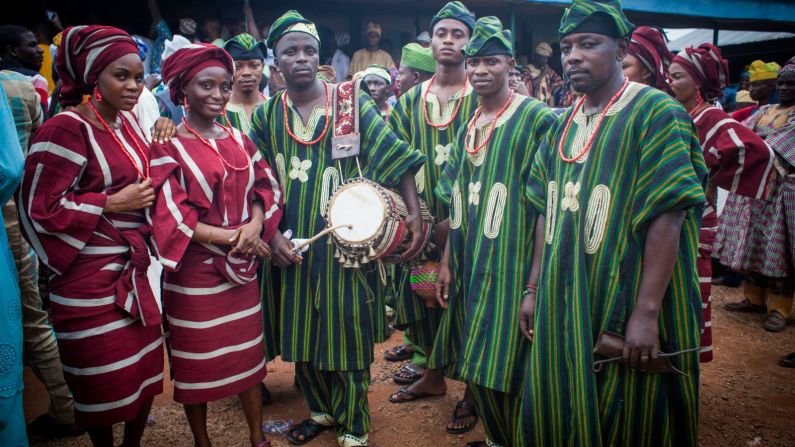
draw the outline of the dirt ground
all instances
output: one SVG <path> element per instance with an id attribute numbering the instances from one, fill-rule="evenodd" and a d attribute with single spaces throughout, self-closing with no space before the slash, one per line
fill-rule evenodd
<path id="1" fill-rule="evenodd" d="M 795 446 L 795 370 L 776 366 L 776 358 L 795 349 L 795 326 L 792 322 L 785 332 L 776 334 L 768 333 L 761 328 L 763 315 L 731 314 L 722 309 L 724 303 L 741 299 L 740 289 L 714 287 L 713 292 L 713 323 L 715 346 L 715 360 L 703 367 L 702 374 L 700 445 L 706 446 Z M 376 362 L 373 366 L 369 401 L 372 415 L 371 446 L 380 447 L 416 446 L 421 447 L 464 446 L 466 442 L 485 439 L 481 425 L 462 436 L 448 435 L 443 429 L 456 402 L 463 394 L 463 385 L 449 380 L 447 396 L 396 405 L 387 402 L 387 396 L 397 388 L 389 377 L 401 366 L 383 361 L 383 351 L 400 343 L 403 336 L 397 331 L 387 342 L 376 346 Z M 270 364 L 266 382 L 272 394 L 272 402 L 264 408 L 264 421 L 283 420 L 301 421 L 309 413 L 299 391 L 293 384 L 293 365 L 277 361 Z M 143 443 L 148 446 L 192 446 L 192 438 L 180 406 L 171 399 L 171 383 L 165 383 L 166 392 L 157 398 L 152 413 L 155 422 L 145 431 Z M 210 435 L 216 445 L 248 447 L 248 437 L 241 408 L 235 397 L 209 404 L 208 416 Z M 46 410 L 48 404 L 46 392 L 30 371 L 25 371 L 25 414 L 29 421 Z M 87 434 L 82 436 L 38 445 L 47 446 L 90 446 Z M 309 446 L 335 446 L 336 442 L 332 433 L 326 432 Z M 284 437 L 270 436 L 274 446 L 290 446 Z M 120 442 L 121 426 L 116 426 L 117 442 Z"/>

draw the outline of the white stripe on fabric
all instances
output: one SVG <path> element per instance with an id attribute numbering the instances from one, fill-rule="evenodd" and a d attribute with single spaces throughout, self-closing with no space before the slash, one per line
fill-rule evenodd
<path id="1" fill-rule="evenodd" d="M 230 282 L 227 282 L 213 287 L 187 287 L 174 284 L 166 283 L 163 284 L 163 289 L 187 295 L 208 295 L 220 293 L 238 286 Z"/>
<path id="2" fill-rule="evenodd" d="M 108 364 L 100 366 L 81 368 L 72 367 L 63 364 L 63 371 L 73 375 L 83 376 L 103 374 L 121 369 L 132 365 L 140 361 L 144 356 L 153 351 L 162 345 L 163 342 L 162 337 L 141 349 L 139 352 L 127 358 Z"/>
<path id="3" fill-rule="evenodd" d="M 25 232 L 28 236 L 28 241 L 38 255 L 42 262 L 60 276 L 62 273 L 50 265 L 48 255 L 41 244 L 37 233 L 34 231 L 33 226 L 29 220 L 26 208 L 24 204 L 24 198 L 20 195 L 19 200 L 16 202 L 19 210 L 18 214 L 21 225 L 25 228 Z M 32 201 L 33 195 L 31 192 L 30 197 Z M 33 184 L 31 188 L 36 187 Z"/>
<path id="4" fill-rule="evenodd" d="M 112 223 L 115 227 L 120 228 L 136 229 L 141 227 L 144 224 L 141 222 L 131 222 L 127 221 L 111 220 Z"/>
<path id="5" fill-rule="evenodd" d="M 704 140 L 706 142 L 710 141 L 710 140 L 714 135 L 714 134 L 718 132 L 723 125 L 730 123 L 735 122 L 735 120 L 731 118 L 725 118 L 713 126 L 708 132 Z"/>
<path id="6" fill-rule="evenodd" d="M 87 159 L 81 155 L 63 146 L 50 142 L 37 142 L 32 145 L 29 151 L 29 155 L 39 152 L 46 152 L 60 157 L 70 161 L 82 167 L 86 166 Z"/>
<path id="7" fill-rule="evenodd" d="M 125 137 L 124 132 L 120 129 L 116 129 L 114 132 L 119 140 L 127 153 L 135 160 L 136 166 L 142 173 L 144 170 L 143 163 L 137 150 L 132 147 Z M 125 119 L 123 115 L 122 114 L 122 119 Z M 140 174 L 138 176 L 140 179 Z"/>
<path id="8" fill-rule="evenodd" d="M 130 325 L 137 321 L 128 317 L 124 319 L 111 322 L 104 325 L 93 328 L 80 331 L 55 333 L 58 340 L 72 340 L 88 338 L 94 336 L 104 334 Z"/>
<path id="9" fill-rule="evenodd" d="M 733 142 L 739 150 L 738 159 L 738 168 L 735 173 L 732 183 L 731 190 L 736 191 L 739 186 L 742 174 L 744 173 L 746 150 L 745 145 L 740 139 L 737 135 L 735 129 L 728 129 L 728 134 Z"/>
<path id="10" fill-rule="evenodd" d="M 150 167 L 154 167 L 172 163 L 176 164 L 176 160 L 173 157 L 169 156 L 165 156 L 163 157 L 157 158 L 150 161 Z"/>
<path id="11" fill-rule="evenodd" d="M 82 254 L 93 255 L 99 254 L 101 255 L 114 254 L 118 254 L 125 253 L 129 251 L 129 247 L 123 246 L 100 247 L 92 246 L 85 246 L 81 252 Z"/>
<path id="12" fill-rule="evenodd" d="M 94 133 L 93 126 L 83 119 L 79 114 L 72 112 L 65 112 L 83 124 L 87 132 L 90 144 L 90 145 L 101 168 L 103 175 L 105 189 L 111 188 L 112 183 L 112 178 L 107 160 L 101 148 L 97 143 Z"/>
<path id="13" fill-rule="evenodd" d="M 79 204 L 62 197 L 60 203 L 65 209 L 83 212 L 96 215 L 101 215 L 104 210 L 100 207 L 86 203 Z"/>
<path id="14" fill-rule="evenodd" d="M 172 349 L 171 352 L 172 357 L 194 360 L 205 360 L 215 358 L 229 353 L 242 351 L 258 345 L 263 341 L 263 334 L 261 334 L 254 339 L 237 345 L 229 346 L 208 352 L 200 353 L 181 351 Z"/>
<path id="15" fill-rule="evenodd" d="M 115 296 L 96 298 L 82 298 L 78 299 L 65 297 L 53 294 L 50 294 L 50 301 L 64 306 L 81 307 L 96 307 L 115 303 Z"/>
<path id="16" fill-rule="evenodd" d="M 252 315 L 256 314 L 261 311 L 261 304 L 258 303 L 257 305 L 251 308 L 211 320 L 202 322 L 191 321 L 178 319 L 168 316 L 168 321 L 171 325 L 194 329 L 205 329 L 213 327 L 233 321 L 239 320 Z"/>
<path id="17" fill-rule="evenodd" d="M 126 406 L 137 400 L 140 396 L 144 388 L 157 382 L 163 380 L 163 374 L 161 371 L 160 373 L 144 381 L 136 392 L 125 398 L 111 402 L 99 404 L 83 404 L 77 401 L 74 402 L 74 408 L 79 411 L 84 412 L 97 412 L 110 410 Z"/>
<path id="18" fill-rule="evenodd" d="M 58 238 L 67 244 L 79 250 L 84 246 L 83 242 L 69 235 L 57 232 L 52 232 L 48 231 L 40 224 L 34 220 L 30 220 L 37 233 L 50 235 Z M 32 209 L 33 205 L 32 203 L 36 193 L 36 189 L 43 169 L 43 165 L 39 164 L 36 168 L 31 184 L 28 205 L 28 209 Z M 23 214 L 24 207 L 19 206 L 21 209 L 19 214 Z M 23 199 L 18 202 L 23 204 Z M 35 250 L 39 253 L 43 253 L 39 250 Z M 24 218 L 28 218 L 26 214 Z"/>
<path id="19" fill-rule="evenodd" d="M 129 261 L 127 264 L 113 263 L 109 263 L 107 264 L 102 268 L 99 270 L 120 271 L 121 271 L 125 269 L 128 264 L 129 266 Z"/>
<path id="20" fill-rule="evenodd" d="M 172 139 L 171 142 L 178 151 L 181 157 L 196 179 L 208 200 L 209 202 L 213 203 L 213 192 L 206 180 L 202 171 L 190 156 L 178 139 Z"/>
<path id="21" fill-rule="evenodd" d="M 271 169 L 265 169 L 265 173 L 268 178 L 270 182 L 271 187 L 274 191 L 273 204 L 268 210 L 265 210 L 264 216 L 264 220 L 270 219 L 279 209 L 279 203 L 281 199 L 281 191 L 280 186 Z"/>
<path id="22" fill-rule="evenodd" d="M 175 381 L 174 386 L 181 389 L 188 390 L 193 390 L 213 388 L 224 386 L 241 380 L 250 377 L 262 369 L 265 365 L 265 358 L 255 367 L 242 373 L 219 380 L 210 382 L 187 383 Z"/>
<path id="23" fill-rule="evenodd" d="M 166 205 L 177 224 L 177 228 L 190 239 L 192 238 L 194 231 L 184 224 L 184 217 L 174 201 L 171 187 L 169 181 L 163 182 L 163 190 L 166 200 Z"/>

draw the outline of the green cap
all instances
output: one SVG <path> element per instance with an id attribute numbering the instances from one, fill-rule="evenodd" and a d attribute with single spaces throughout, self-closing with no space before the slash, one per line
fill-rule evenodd
<path id="1" fill-rule="evenodd" d="M 479 57 L 497 55 L 506 55 L 513 56 L 512 33 L 508 30 L 504 30 L 500 21 L 497 17 L 491 16 L 486 16 L 477 20 L 472 36 L 466 46 L 462 51 L 466 57 Z"/>
<path id="2" fill-rule="evenodd" d="M 446 19 L 453 19 L 463 23 L 469 30 L 470 34 L 472 33 L 476 22 L 475 14 L 468 10 L 466 6 L 459 1 L 452 1 L 444 5 L 431 20 L 430 25 L 430 30 L 432 31 L 435 25 L 440 21 Z"/>
<path id="3" fill-rule="evenodd" d="M 433 73 L 435 72 L 436 62 L 430 48 L 425 48 L 416 43 L 409 43 L 403 47 L 400 63 L 401 65 L 412 69 Z"/>
<path id="4" fill-rule="evenodd" d="M 630 36 L 635 27 L 623 13 L 620 0 L 573 0 L 571 7 L 567 8 L 562 17 L 559 29 L 559 37 L 563 38 L 567 35 L 578 32 L 585 32 L 602 34 L 617 38 Z"/>
<path id="5" fill-rule="evenodd" d="M 301 14 L 294 10 L 289 10 L 275 21 L 271 27 L 267 41 L 267 46 L 273 49 L 278 41 L 286 34 L 292 32 L 301 32 L 310 35 L 320 43 L 320 39 L 315 24 L 302 16 Z"/>

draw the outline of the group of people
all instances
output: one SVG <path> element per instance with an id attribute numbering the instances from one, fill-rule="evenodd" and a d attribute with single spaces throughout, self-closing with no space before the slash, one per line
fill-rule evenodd
<path id="1" fill-rule="evenodd" d="M 0 29 L 3 97 L 0 189 L 10 250 L 3 249 L 0 276 L 11 324 L 3 324 L 0 444 L 25 444 L 26 432 L 21 407 L 21 352 L 48 353 L 33 370 L 49 386 L 53 411 L 36 422 L 69 435 L 87 429 L 94 446 L 114 446 L 112 424 L 124 422 L 124 445 L 139 445 L 154 397 L 163 391 L 165 347 L 177 402 L 182 404 L 196 445 L 208 447 L 207 402 L 238 394 L 253 447 L 269 446 L 261 425 L 266 363 L 277 356 L 295 364 L 295 378 L 311 413 L 285 433 L 290 443 L 300 445 L 331 429 L 342 447 L 367 446 L 371 420 L 367 396 L 375 344 L 388 338 L 387 304 L 395 312 L 391 325 L 404 331 L 405 344 L 384 353 L 388 360 L 412 359 L 394 375 L 401 387 L 388 397 L 394 405 L 446 393 L 446 378 L 468 385 L 445 429 L 462 434 L 482 422 L 487 439 L 471 446 L 580 445 L 698 445 L 700 363 L 712 360 L 710 288 L 714 258 L 746 277 L 745 299 L 728 310 L 768 313 L 765 329 L 782 331 L 790 314 L 795 283 L 795 185 L 795 64 L 752 63 L 749 82 L 758 99 L 743 124 L 720 107 L 729 67 L 718 48 L 708 43 L 671 54 L 660 29 L 631 24 L 617 0 L 574 0 L 559 22 L 559 47 L 571 106 L 553 109 L 554 90 L 565 83 L 548 65 L 551 45 L 538 45 L 530 80 L 516 64 L 512 35 L 495 16 L 478 17 L 459 1 L 448 2 L 429 22 L 430 46 L 413 43 L 403 47 L 396 79 L 382 63 L 353 68 L 352 81 L 342 81 L 320 63 L 321 38 L 314 22 L 291 10 L 272 23 L 265 42 L 245 32 L 213 45 L 172 36 L 165 41 L 158 70 L 163 84 L 153 92 L 146 87 L 142 47 L 126 32 L 106 25 L 71 26 L 60 37 L 55 61 L 59 84 L 53 98 L 61 111 L 44 121 L 43 105 L 28 72 L 41 62 L 24 29 Z M 348 180 L 362 177 L 398 193 L 407 211 L 404 247 L 422 244 L 421 208 L 432 213 L 435 222 L 423 256 L 436 261 L 435 293 L 422 299 L 412 291 L 412 262 L 382 268 L 375 262 L 352 266 L 339 262 L 333 241 L 299 244 L 326 229 L 330 197 Z M 270 50 L 284 86 L 264 95 L 261 77 Z M 38 261 L 46 267 L 53 336 L 38 286 Z M 778 103 L 763 103 L 760 83 L 774 88 Z M 169 118 L 142 120 L 157 103 Z M 164 268 L 159 281 L 150 281 L 152 258 Z M 720 217 L 717 189 L 730 191 Z M 381 30 L 370 24 L 374 52 Z M 399 93 L 394 105 L 387 102 L 394 83 Z M 793 354 L 780 359 L 783 367 L 795 364 Z M 153 106 L 143 102 L 147 92 L 157 97 Z"/>

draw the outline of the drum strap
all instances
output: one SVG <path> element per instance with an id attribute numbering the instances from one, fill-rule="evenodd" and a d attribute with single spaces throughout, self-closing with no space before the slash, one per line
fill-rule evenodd
<path id="1" fill-rule="evenodd" d="M 334 90 L 333 99 L 333 124 L 332 147 L 332 159 L 335 160 L 352 157 L 357 157 L 360 152 L 360 139 L 359 120 L 360 116 L 359 97 L 359 91 L 354 82 L 348 81 L 336 85 Z"/>

